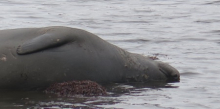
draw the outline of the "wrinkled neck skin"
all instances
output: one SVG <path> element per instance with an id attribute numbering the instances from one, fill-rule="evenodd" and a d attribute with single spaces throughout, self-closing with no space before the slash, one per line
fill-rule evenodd
<path id="1" fill-rule="evenodd" d="M 125 67 L 130 70 L 128 70 L 125 75 L 126 75 L 124 79 L 129 82 L 147 82 L 152 81 L 177 82 L 180 80 L 179 72 L 176 69 L 169 65 L 169 64 L 158 61 L 156 61 L 148 57 L 141 55 L 133 53 L 125 53 L 128 55 L 124 55 L 124 58 L 126 58 Z"/>

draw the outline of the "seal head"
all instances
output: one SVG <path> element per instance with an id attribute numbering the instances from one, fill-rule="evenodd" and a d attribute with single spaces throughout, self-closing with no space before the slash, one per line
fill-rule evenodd
<path id="1" fill-rule="evenodd" d="M 179 70 L 177 70 L 173 67 L 166 63 L 158 61 L 157 63 L 158 63 L 159 70 L 167 77 L 167 81 L 170 82 L 175 82 L 180 81 L 180 75 L 178 71 Z"/>

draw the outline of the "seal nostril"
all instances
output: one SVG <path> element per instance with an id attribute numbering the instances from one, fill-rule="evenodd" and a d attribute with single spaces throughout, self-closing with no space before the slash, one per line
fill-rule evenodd
<path id="1" fill-rule="evenodd" d="M 173 80 L 179 81 L 180 79 L 178 75 L 176 74 L 174 75 L 173 76 Z"/>

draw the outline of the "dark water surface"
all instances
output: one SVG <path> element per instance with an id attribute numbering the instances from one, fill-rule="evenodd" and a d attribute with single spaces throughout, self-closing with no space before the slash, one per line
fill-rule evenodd
<path id="1" fill-rule="evenodd" d="M 115 84 L 108 88 L 109 92 L 111 96 L 97 97 L 91 97 L 77 96 L 70 98 L 63 98 L 52 95 L 47 95 L 41 92 L 32 91 L 26 92 L 11 92 L 5 91 L 0 93 L 0 108 L 26 108 L 51 107 L 55 108 L 62 107 L 76 107 L 111 108 L 142 109 L 140 108 L 161 109 L 220 109 L 220 85 L 220 47 L 220 0 L 45 0 L 36 0 L 32 1 L 28 0 L 2 0 L 0 3 L 0 29 L 29 27 L 62 26 L 66 26 L 84 29 L 96 34 L 102 38 L 129 51 L 145 55 L 150 55 L 159 54 L 158 57 L 161 61 L 167 62 L 178 69 L 181 74 L 181 80 L 179 83 L 157 84 L 152 86 L 148 84 Z"/>

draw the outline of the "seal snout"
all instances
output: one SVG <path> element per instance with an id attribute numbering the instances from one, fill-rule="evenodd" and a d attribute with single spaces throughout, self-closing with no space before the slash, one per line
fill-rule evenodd
<path id="1" fill-rule="evenodd" d="M 179 82 L 180 80 L 180 75 L 178 71 L 179 70 L 177 70 L 173 67 L 166 63 L 160 62 L 158 62 L 159 70 L 165 75 L 166 75 L 168 83 L 169 82 Z"/>

